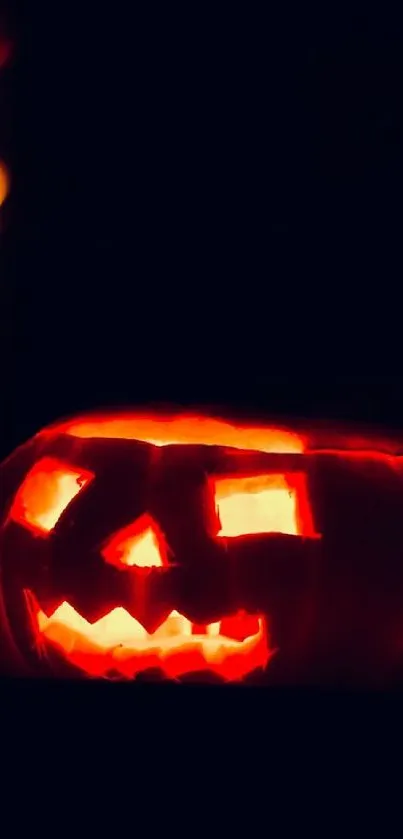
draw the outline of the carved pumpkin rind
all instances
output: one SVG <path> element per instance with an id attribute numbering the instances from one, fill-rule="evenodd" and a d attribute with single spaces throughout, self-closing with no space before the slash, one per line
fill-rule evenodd
<path id="1" fill-rule="evenodd" d="M 202 678 L 244 679 L 258 683 L 380 684 L 401 679 L 403 648 L 403 484 L 399 442 L 331 433 L 287 428 L 240 426 L 203 417 L 166 417 L 129 414 L 73 420 L 44 431 L 12 455 L 1 468 L 0 539 L 2 631 L 6 636 L 4 667 L 14 672 L 131 678 L 144 671 L 160 669 L 164 678 L 184 678 L 195 670 Z M 79 643 L 65 628 L 56 630 L 50 619 L 62 605 L 84 621 L 88 658 L 77 666 Z M 101 637 L 103 653 L 91 646 L 108 612 L 114 647 L 106 634 Z M 167 641 L 165 634 L 179 615 L 189 636 Z M 242 636 L 242 626 L 259 627 L 253 654 Z M 221 645 L 210 639 L 208 626 L 216 626 Z M 118 619 L 127 633 L 120 640 Z M 132 649 L 135 632 L 142 640 Z"/>

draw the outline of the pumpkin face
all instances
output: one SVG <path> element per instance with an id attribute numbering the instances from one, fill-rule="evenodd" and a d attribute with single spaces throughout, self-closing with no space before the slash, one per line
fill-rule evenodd
<path id="1" fill-rule="evenodd" d="M 30 673 L 130 679 L 140 677 L 265 682 L 365 683 L 399 678 L 403 651 L 403 486 L 398 442 L 359 439 L 322 432 L 235 424 L 200 416 L 171 417 L 120 414 L 73 420 L 43 431 L 2 464 L 1 545 L 2 622 L 13 667 Z"/>

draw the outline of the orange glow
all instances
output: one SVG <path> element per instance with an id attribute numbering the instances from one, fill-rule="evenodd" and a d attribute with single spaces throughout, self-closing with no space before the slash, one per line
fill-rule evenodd
<path id="1" fill-rule="evenodd" d="M 303 439 L 298 435 L 286 429 L 239 426 L 221 420 L 198 416 L 182 416 L 166 417 L 129 414 L 122 416 L 116 416 L 72 420 L 56 427 L 53 431 L 63 431 L 73 436 L 83 438 L 113 438 L 134 439 L 160 446 L 176 444 L 220 445 L 239 449 L 278 453 L 302 453 L 305 447 Z"/>
<path id="2" fill-rule="evenodd" d="M 146 568 L 155 567 L 160 567 L 166 564 L 166 552 L 163 537 L 159 532 L 156 524 L 150 516 L 146 514 L 128 526 L 119 531 L 110 539 L 102 552 L 104 559 L 108 562 L 117 566 L 133 566 Z"/>
<path id="3" fill-rule="evenodd" d="M 221 525 L 220 536 L 236 536 L 244 534 L 271 532 L 278 532 L 290 534 L 298 534 L 298 528 L 296 516 L 296 502 L 295 491 L 289 488 L 284 475 L 266 475 L 257 477 L 235 478 L 224 478 L 216 480 L 216 498 Z"/>
<path id="4" fill-rule="evenodd" d="M 88 471 L 75 469 L 53 458 L 43 458 L 29 472 L 17 493 L 10 512 L 10 518 L 40 534 L 45 534 L 52 530 L 63 512 L 72 500 L 94 476 Z"/>
<path id="5" fill-rule="evenodd" d="M 305 487 L 304 476 L 296 474 L 288 476 L 280 474 L 270 474 L 250 477 L 223 477 L 215 480 L 215 494 L 221 526 L 218 535 L 231 537 L 246 534 L 275 532 L 296 535 L 313 535 L 314 531 Z"/>
<path id="6" fill-rule="evenodd" d="M 0 161 L 0 206 L 3 204 L 9 192 L 10 182 L 8 171 L 4 163 Z"/>
<path id="7" fill-rule="evenodd" d="M 139 673 L 151 668 L 160 668 L 168 678 L 176 678 L 188 673 L 208 670 L 227 680 L 239 680 L 256 668 L 265 667 L 270 657 L 265 626 L 262 618 L 238 614 L 229 619 L 207 625 L 202 632 L 194 633 L 192 622 L 174 610 L 156 631 L 150 634 L 124 608 L 118 607 L 93 624 L 87 621 L 68 603 L 64 602 L 49 617 L 40 609 L 35 610 L 39 636 L 58 648 L 68 660 L 88 674 L 97 677 L 108 675 L 112 670 L 125 678 L 133 678 Z M 221 633 L 220 629 L 224 624 L 235 633 L 233 638 Z M 30 600 L 35 600 L 31 594 L 26 593 Z"/>

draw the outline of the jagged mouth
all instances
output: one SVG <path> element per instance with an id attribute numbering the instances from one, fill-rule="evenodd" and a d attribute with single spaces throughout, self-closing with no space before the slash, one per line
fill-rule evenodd
<path id="1" fill-rule="evenodd" d="M 166 678 L 173 679 L 192 673 L 202 673 L 207 671 L 227 681 L 238 681 L 255 670 L 266 666 L 272 653 L 269 648 L 267 629 L 263 618 L 240 611 L 234 615 L 206 625 L 194 624 L 174 609 L 154 633 L 148 633 L 144 627 L 122 607 L 117 607 L 92 624 L 84 618 L 66 601 L 49 614 L 44 611 L 31 591 L 25 590 L 24 594 L 35 631 L 35 637 L 38 648 L 46 651 L 48 644 L 57 649 L 66 660 L 92 677 L 116 676 L 125 679 L 134 679 L 140 672 L 160 670 Z"/>

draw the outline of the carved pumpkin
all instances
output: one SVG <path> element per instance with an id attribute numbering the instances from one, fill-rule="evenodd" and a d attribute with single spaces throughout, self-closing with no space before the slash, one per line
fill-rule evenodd
<path id="1" fill-rule="evenodd" d="M 363 684 L 400 679 L 403 650 L 403 488 L 399 443 L 310 430 L 243 425 L 201 416 L 116 415 L 74 419 L 42 431 L 2 464 L 0 508 L 1 615 L 8 669 L 13 672 L 128 679 L 158 675 L 170 679 L 221 679 L 271 683 L 298 682 Z"/>

